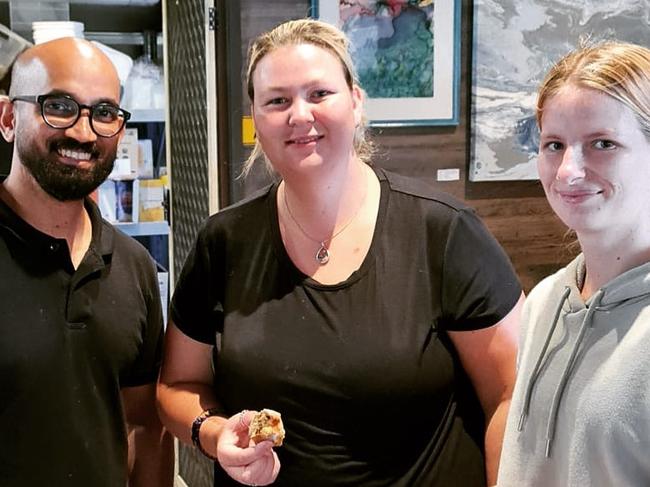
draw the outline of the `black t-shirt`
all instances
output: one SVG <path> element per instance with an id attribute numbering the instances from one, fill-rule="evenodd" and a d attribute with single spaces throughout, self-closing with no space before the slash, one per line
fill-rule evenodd
<path id="1" fill-rule="evenodd" d="M 95 204 L 87 203 L 93 229 L 92 242 L 83 260 L 75 271 L 71 262 L 66 241 L 45 235 L 24 222 L 0 200 L 0 361 L 0 486 L 5 487 L 49 486 L 66 487 L 114 487 L 127 485 L 127 443 L 120 388 L 155 382 L 161 357 L 162 317 L 155 267 L 149 255 L 139 243 L 114 229 L 101 218 Z"/>
<path id="2" fill-rule="evenodd" d="M 191 338 L 219 346 L 215 358 L 215 393 L 229 416 L 243 409 L 272 408 L 282 413 L 287 433 L 285 445 L 277 449 L 282 465 L 277 486 L 344 486 L 485 485 L 481 440 L 471 437 L 465 419 L 483 418 L 477 403 L 464 403 L 464 375 L 445 330 L 473 330 L 497 324 L 513 307 L 522 290 L 505 254 L 471 210 L 419 181 L 376 170 L 381 182 L 381 197 L 377 223 L 369 252 L 359 269 L 342 283 L 325 286 L 302 274 L 291 262 L 281 242 L 275 201 L 277 185 L 211 217 L 204 226 L 182 272 L 173 298 L 171 315 L 177 326 Z M 236 485 L 217 467 L 215 485 Z"/>

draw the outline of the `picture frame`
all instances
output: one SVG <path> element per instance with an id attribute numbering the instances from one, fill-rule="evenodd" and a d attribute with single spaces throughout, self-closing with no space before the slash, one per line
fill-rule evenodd
<path id="1" fill-rule="evenodd" d="M 349 37 L 351 54 L 359 76 L 360 83 L 366 94 L 365 111 L 371 126 L 383 127 L 455 125 L 459 124 L 460 36 L 461 0 L 419 0 L 407 1 L 395 7 L 390 7 L 387 3 L 373 0 L 311 0 L 311 16 L 340 27 Z"/>
<path id="2" fill-rule="evenodd" d="M 571 0 L 530 0 L 524 4 L 518 0 L 501 0 L 497 10 L 493 1 L 475 0 L 473 4 L 473 33 L 470 114 L 470 156 L 468 177 L 471 182 L 533 181 L 538 179 L 537 167 L 539 136 L 535 113 L 538 87 L 551 66 L 565 54 L 580 45 L 581 39 L 588 39 L 592 42 L 614 39 L 650 46 L 650 34 L 647 23 L 645 6 L 637 3 L 593 2 L 587 9 L 582 3 Z"/>

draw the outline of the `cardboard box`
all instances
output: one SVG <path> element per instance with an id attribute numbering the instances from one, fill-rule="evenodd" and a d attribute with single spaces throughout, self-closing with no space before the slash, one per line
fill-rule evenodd
<path id="1" fill-rule="evenodd" d="M 118 146 L 116 159 L 113 171 L 109 177 L 115 179 L 119 179 L 129 177 L 137 177 L 138 173 L 139 155 L 138 133 L 137 128 L 125 128 L 124 135 Z"/>
<path id="2" fill-rule="evenodd" d="M 98 196 L 98 205 L 103 218 L 110 222 L 116 222 L 116 193 L 115 182 L 109 179 L 105 181 L 99 186 L 97 194 Z"/>
<path id="3" fill-rule="evenodd" d="M 116 196 L 116 221 L 123 222 L 131 222 L 135 223 L 139 221 L 139 187 L 138 180 L 132 179 L 115 180 Z"/>
<path id="4" fill-rule="evenodd" d="M 152 179 L 154 176 L 154 166 L 153 155 L 152 140 L 148 139 L 138 140 L 138 164 L 137 168 L 138 178 L 143 179 Z"/>
<path id="5" fill-rule="evenodd" d="M 138 213 L 140 222 L 151 221 L 165 221 L 164 203 L 165 189 L 165 183 L 163 179 L 142 179 L 136 181 L 138 187 L 139 205 L 139 209 Z"/>

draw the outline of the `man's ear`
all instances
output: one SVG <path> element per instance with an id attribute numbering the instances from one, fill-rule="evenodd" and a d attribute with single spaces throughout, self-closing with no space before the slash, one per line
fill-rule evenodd
<path id="1" fill-rule="evenodd" d="M 14 124 L 15 120 L 14 113 L 14 107 L 8 96 L 2 95 L 0 98 L 0 131 L 3 137 L 7 142 L 12 143 L 15 137 L 15 129 Z"/>

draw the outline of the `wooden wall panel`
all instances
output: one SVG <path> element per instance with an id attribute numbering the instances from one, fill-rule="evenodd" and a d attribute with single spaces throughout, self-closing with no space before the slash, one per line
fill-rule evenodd
<path id="1" fill-rule="evenodd" d="M 526 290 L 530 290 L 541 278 L 552 273 L 571 259 L 575 254 L 575 250 L 571 244 L 572 240 L 563 224 L 550 209 L 544 197 L 528 197 L 526 198 L 511 198 L 505 199 L 497 198 L 467 201 L 474 207 L 509 255 Z"/>

